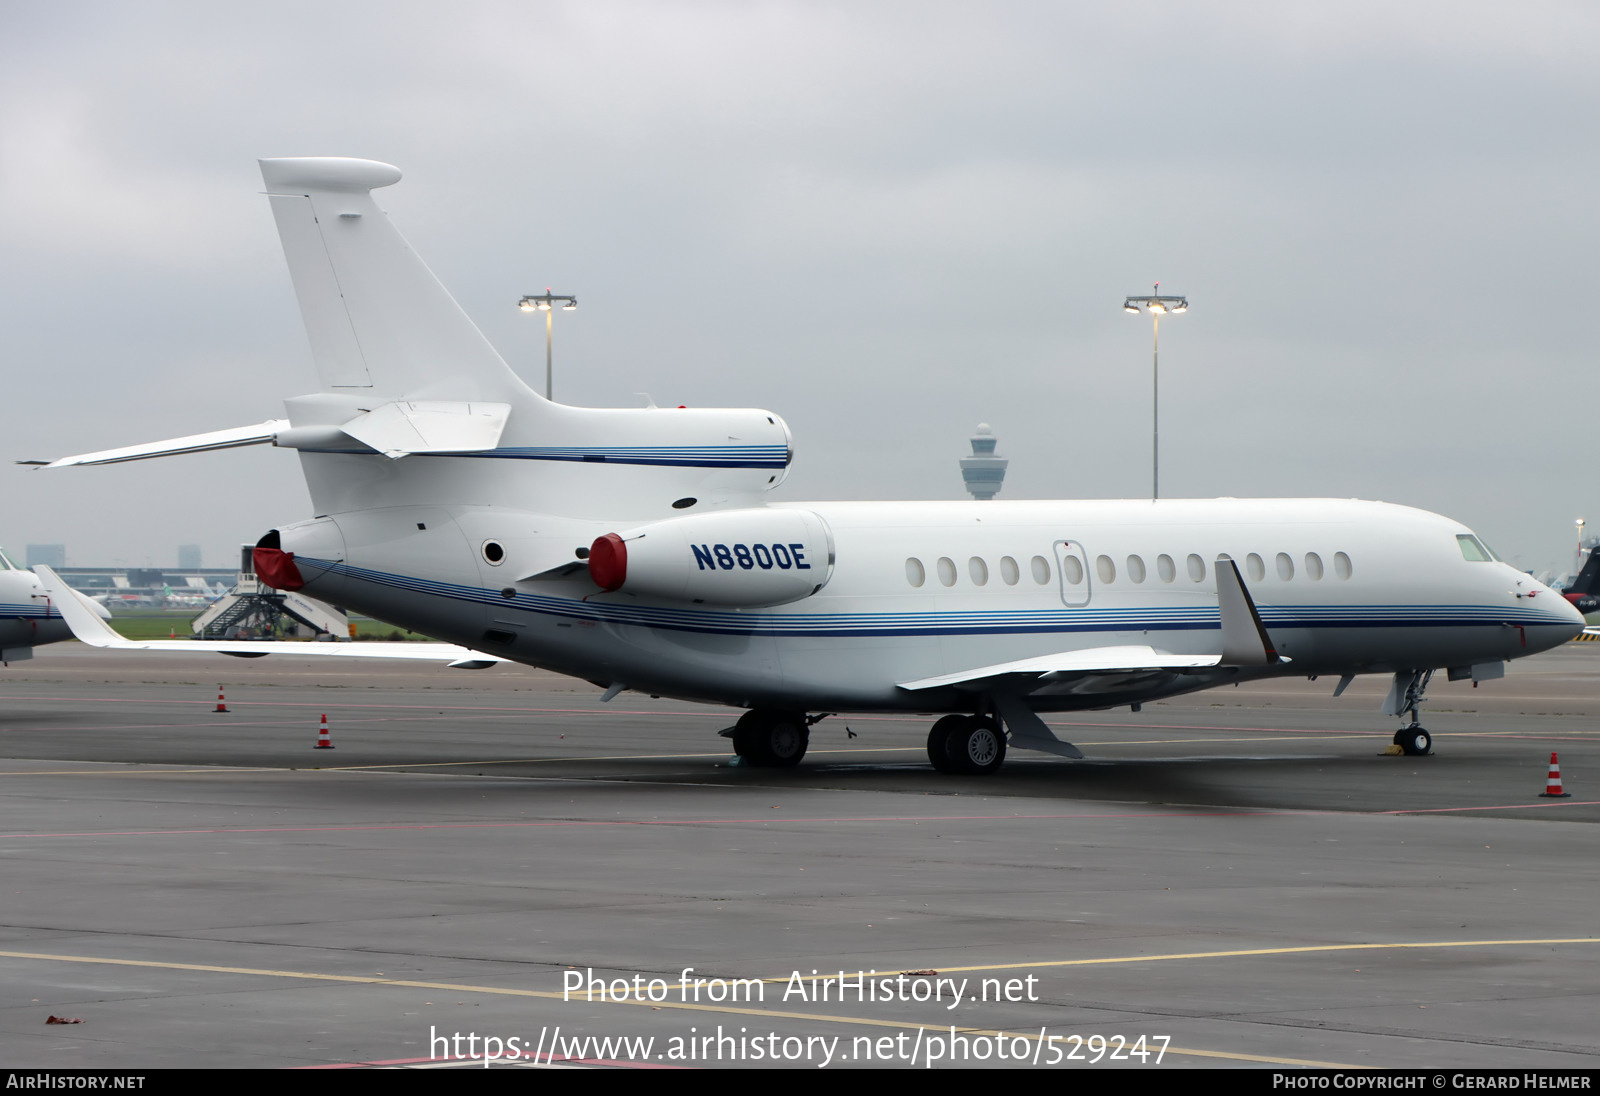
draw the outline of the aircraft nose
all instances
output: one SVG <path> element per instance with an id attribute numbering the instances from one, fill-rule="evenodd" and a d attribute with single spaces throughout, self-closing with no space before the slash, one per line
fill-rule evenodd
<path id="1" fill-rule="evenodd" d="M 1559 594 L 1552 591 L 1552 597 L 1557 604 L 1562 622 L 1575 626 L 1579 632 L 1587 625 L 1586 619 L 1572 603 Z"/>
<path id="2" fill-rule="evenodd" d="M 1535 584 L 1538 608 L 1541 618 L 1536 628 L 1541 640 L 1537 649 L 1545 650 L 1569 641 L 1583 632 L 1587 622 L 1574 605 L 1557 592 L 1540 584 Z"/>

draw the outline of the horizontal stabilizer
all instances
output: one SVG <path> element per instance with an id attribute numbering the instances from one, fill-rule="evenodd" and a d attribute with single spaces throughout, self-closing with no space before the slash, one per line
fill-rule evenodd
<path id="1" fill-rule="evenodd" d="M 49 461 L 20 461 L 16 463 L 50 468 L 107 464 L 271 443 L 278 432 L 290 426 L 286 420 L 269 420 L 252 426 L 239 427 L 120 448 L 76 455 Z"/>
<path id="2" fill-rule="evenodd" d="M 955 685 L 967 685 L 1012 675 L 1030 675 L 1044 679 L 1084 674 L 1103 675 L 1162 670 L 1176 672 L 1196 671 L 1214 668 L 1223 663 L 1220 655 L 1184 655 L 1159 652 L 1149 646 L 1118 646 L 1072 651 L 983 667 L 899 684 L 900 688 L 912 691 Z"/>
<path id="3" fill-rule="evenodd" d="M 498 444 L 510 412 L 510 404 L 487 402 L 413 401 L 385 404 L 350 421 L 342 427 L 344 433 L 378 451 L 394 457 L 413 453 L 474 452 L 494 449 Z"/>
<path id="4" fill-rule="evenodd" d="M 111 629 L 96 613 L 92 602 L 84 595 L 66 585 L 49 566 L 39 565 L 34 568 L 44 590 L 77 639 L 90 646 L 112 649 L 188 652 L 213 652 L 249 657 L 272 654 L 315 657 L 375 657 L 445 661 L 463 668 L 481 668 L 506 660 L 453 644 L 396 642 L 340 643 L 276 641 L 204 641 L 184 640 L 130 641 Z"/>

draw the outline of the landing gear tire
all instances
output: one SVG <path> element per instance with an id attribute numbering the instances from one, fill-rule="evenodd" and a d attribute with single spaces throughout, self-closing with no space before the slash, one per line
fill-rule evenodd
<path id="1" fill-rule="evenodd" d="M 1395 744 L 1400 746 L 1405 756 L 1425 756 L 1431 754 L 1431 735 L 1424 728 L 1413 726 L 1397 731 L 1394 737 Z"/>
<path id="2" fill-rule="evenodd" d="M 745 713 L 736 724 L 733 740 L 735 751 L 745 763 L 754 767 L 791 767 L 799 763 L 807 751 L 809 740 L 809 730 L 804 714 L 756 709 Z"/>
<path id="3" fill-rule="evenodd" d="M 945 748 L 948 759 L 957 773 L 969 775 L 987 775 L 998 771 L 1004 761 L 1006 750 L 1006 739 L 998 724 L 987 718 L 975 717 L 966 720 L 962 726 L 952 728 L 946 737 Z"/>
<path id="4" fill-rule="evenodd" d="M 949 775 L 957 774 L 963 771 L 952 758 L 949 747 L 952 734 L 959 730 L 963 730 L 973 721 L 974 717 L 959 715 L 947 715 L 936 722 L 930 731 L 927 742 L 927 751 L 930 762 L 938 772 Z"/>

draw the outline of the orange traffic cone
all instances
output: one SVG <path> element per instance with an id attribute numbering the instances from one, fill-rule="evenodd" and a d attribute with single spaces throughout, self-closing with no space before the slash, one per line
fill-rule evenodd
<path id="1" fill-rule="evenodd" d="M 226 707 L 223 690 L 223 686 L 219 683 L 219 691 L 216 708 L 214 709 L 214 713 L 229 713 L 230 710 Z"/>
<path id="2" fill-rule="evenodd" d="M 318 741 L 314 748 L 319 749 L 330 749 L 335 748 L 331 742 L 330 735 L 327 723 L 327 717 L 324 713 L 321 718 Z"/>
<path id="3" fill-rule="evenodd" d="M 1556 753 L 1552 751 L 1546 791 L 1540 797 L 1563 798 L 1570 797 L 1570 793 L 1566 793 L 1562 790 L 1562 786 L 1558 761 Z"/>

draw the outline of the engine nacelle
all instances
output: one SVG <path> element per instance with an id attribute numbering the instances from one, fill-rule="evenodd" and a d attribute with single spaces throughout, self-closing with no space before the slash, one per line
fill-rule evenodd
<path id="1" fill-rule="evenodd" d="M 760 607 L 798 601 L 818 591 L 831 577 L 834 559 L 832 534 L 823 520 L 810 511 L 760 508 L 718 512 L 667 520 L 596 538 L 589 552 L 589 572 L 600 589 L 717 606 Z"/>

